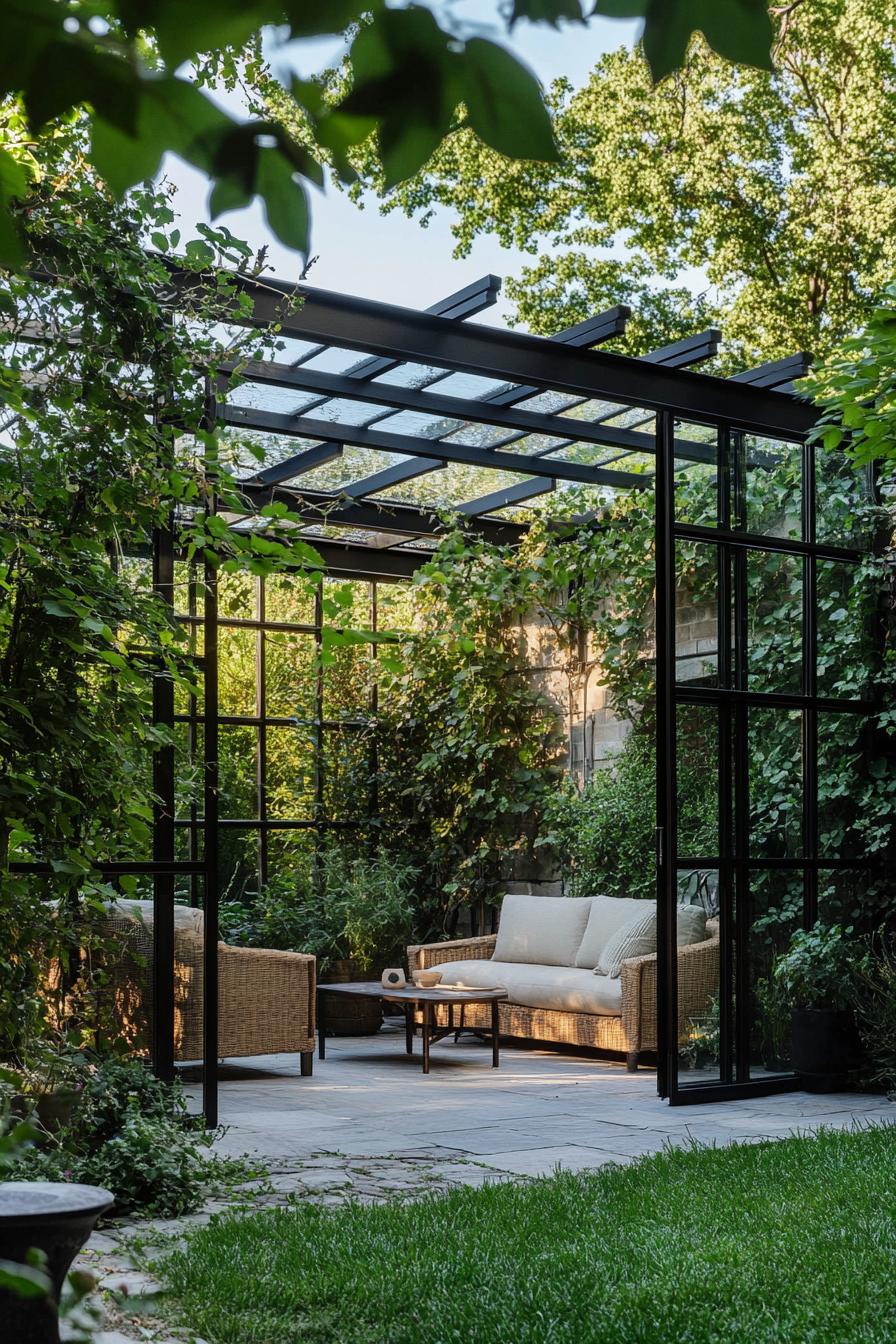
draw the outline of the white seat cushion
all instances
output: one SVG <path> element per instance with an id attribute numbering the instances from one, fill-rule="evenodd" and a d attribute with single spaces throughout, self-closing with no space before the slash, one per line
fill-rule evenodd
<path id="1" fill-rule="evenodd" d="M 504 988 L 511 1003 L 529 1007 L 613 1016 L 621 1015 L 621 980 L 594 975 L 593 971 L 577 968 L 491 960 L 472 960 L 444 963 L 430 968 L 441 972 L 443 984 L 457 984 L 472 988 Z"/>
<path id="2" fill-rule="evenodd" d="M 496 961 L 572 967 L 576 964 L 576 957 L 588 919 L 592 902 L 591 898 L 541 897 L 508 893 L 503 900 L 494 955 Z"/>
<path id="3" fill-rule="evenodd" d="M 653 903 L 637 898 L 596 896 L 592 898 L 589 918 L 575 960 L 575 966 L 594 970 L 600 964 L 602 952 L 608 941 L 620 928 L 643 915 L 647 909 L 652 908 Z"/>

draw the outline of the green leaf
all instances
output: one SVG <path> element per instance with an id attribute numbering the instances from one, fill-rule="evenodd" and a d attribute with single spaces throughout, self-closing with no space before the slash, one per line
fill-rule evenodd
<path id="1" fill-rule="evenodd" d="M 116 121 L 102 114 L 93 119 L 91 157 L 97 169 L 115 194 L 122 196 L 129 187 L 155 176 L 165 152 L 173 151 L 204 172 L 211 173 L 220 141 L 234 123 L 193 85 L 184 80 L 167 76 L 141 79 L 139 86 L 134 134 L 130 134 Z"/>
<path id="2" fill-rule="evenodd" d="M 558 29 L 562 20 L 584 23 L 580 0 L 513 0 L 509 21 L 511 27 L 522 19 L 537 23 L 546 23 Z"/>
<path id="3" fill-rule="evenodd" d="M 47 1274 L 42 1270 L 32 1266 L 8 1260 L 2 1259 L 0 1263 L 0 1287 L 17 1297 L 33 1299 L 50 1296 L 52 1292 L 52 1284 Z"/>
<path id="4" fill-rule="evenodd" d="M 711 48 L 731 61 L 755 66 L 764 69 L 772 69 L 771 52 L 773 29 L 766 0 L 596 0 L 594 14 L 613 18 L 644 17 L 643 46 L 655 84 L 683 65 L 691 38 L 695 32 L 702 32 Z"/>
<path id="5" fill-rule="evenodd" d="M 559 156 L 539 83 L 533 74 L 505 49 L 485 39 L 473 38 L 466 44 L 464 56 L 465 84 L 465 100 L 470 124 L 478 136 L 494 150 L 511 158 L 556 161 Z"/>
<path id="6" fill-rule="evenodd" d="M 358 142 L 377 126 L 386 188 L 412 175 L 426 163 L 451 127 L 453 115 L 463 93 L 455 41 L 440 29 L 432 13 L 416 5 L 403 10 L 383 10 L 361 29 L 351 47 L 352 90 L 322 123 L 322 131 L 333 118 L 346 139 L 353 134 Z"/>
<path id="7" fill-rule="evenodd" d="M 25 195 L 28 189 L 29 175 L 25 167 L 6 150 L 0 148 L 0 265 L 13 269 L 20 267 L 24 260 L 24 249 L 11 213 L 12 203 Z"/>
<path id="8" fill-rule="evenodd" d="M 129 34 L 135 36 L 142 30 L 151 28 L 155 36 L 159 52 L 166 64 L 173 69 L 197 54 L 231 46 L 240 47 L 264 25 L 281 21 L 283 4 L 265 3 L 261 0 L 189 0 L 188 5 L 181 0 L 118 0 L 118 10 Z"/>
<path id="9" fill-rule="evenodd" d="M 202 268 L 208 268 L 214 265 L 216 252 L 207 242 L 193 239 L 185 247 L 185 258 L 191 265 Z"/>
<path id="10" fill-rule="evenodd" d="M 259 155 L 256 182 L 257 191 L 263 200 L 267 222 L 280 241 L 303 255 L 307 254 L 309 243 L 310 218 L 306 193 L 293 167 L 279 149 L 263 148 Z"/>

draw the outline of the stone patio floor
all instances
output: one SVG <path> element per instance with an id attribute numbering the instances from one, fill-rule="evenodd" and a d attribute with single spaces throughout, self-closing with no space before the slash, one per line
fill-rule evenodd
<path id="1" fill-rule="evenodd" d="M 633 1160 L 672 1145 L 756 1142 L 827 1127 L 848 1128 L 871 1123 L 896 1123 L 896 1105 L 879 1095 L 798 1092 L 731 1103 L 674 1107 L 658 1099 L 653 1070 L 630 1074 L 618 1063 L 540 1050 L 502 1049 L 500 1069 L 490 1068 L 490 1048 L 469 1035 L 434 1046 L 431 1074 L 421 1074 L 418 1040 L 414 1058 L 405 1055 L 403 1026 L 386 1026 L 377 1036 L 328 1039 L 326 1061 L 315 1060 L 312 1078 L 300 1078 L 297 1055 L 281 1055 L 227 1063 L 220 1072 L 220 1121 L 227 1129 L 215 1146 L 222 1155 L 254 1154 L 270 1169 L 270 1179 L 244 1187 L 239 1203 L 264 1207 L 298 1198 L 334 1205 L 351 1198 L 367 1202 L 407 1198 L 490 1181 L 525 1180 L 551 1174 L 556 1168 L 581 1171 Z M 151 1319 L 129 1309 L 154 1291 L 152 1280 L 131 1267 L 126 1241 L 139 1228 L 140 1235 L 179 1234 L 229 1205 L 212 1200 L 203 1212 L 186 1218 L 105 1229 L 93 1236 L 78 1264 L 99 1274 L 114 1328 L 100 1335 L 98 1344 L 138 1338 L 165 1339 L 151 1330 Z M 186 1089 L 198 1107 L 201 1089 L 186 1074 Z"/>

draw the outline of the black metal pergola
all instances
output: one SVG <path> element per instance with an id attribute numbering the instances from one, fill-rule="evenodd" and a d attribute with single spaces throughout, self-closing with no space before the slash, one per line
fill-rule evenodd
<path id="1" fill-rule="evenodd" d="M 240 277 L 238 284 L 249 307 L 222 314 L 222 322 L 277 331 L 278 358 L 223 367 L 209 396 L 208 415 L 238 435 L 261 435 L 266 457 L 238 475 L 243 509 L 225 514 L 234 529 L 252 528 L 263 506 L 281 500 L 302 522 L 296 533 L 313 544 L 333 576 L 391 582 L 407 579 L 431 556 L 446 526 L 443 509 L 494 542 L 519 542 L 539 498 L 577 484 L 602 493 L 654 491 L 656 519 L 660 1093 L 674 1102 L 717 1099 L 793 1086 L 793 1077 L 756 1077 L 749 1062 L 748 980 L 751 875 L 758 866 L 799 873 L 804 882 L 803 919 L 809 925 L 817 915 L 817 872 L 842 860 L 818 852 L 817 798 L 809 778 L 816 757 L 819 713 L 869 714 L 869 703 L 820 696 L 815 673 L 817 570 L 825 562 L 857 566 L 863 551 L 818 533 L 815 451 L 805 443 L 816 413 L 792 395 L 792 382 L 806 371 L 808 356 L 798 354 L 726 379 L 698 371 L 719 349 L 720 333 L 712 328 L 635 358 L 600 348 L 623 333 L 631 312 L 621 305 L 544 339 L 467 321 L 495 303 L 500 282 L 488 275 L 422 312 L 305 287 Z M 151 863 L 110 866 L 110 872 L 139 871 L 154 878 L 154 1066 L 163 1077 L 173 1074 L 174 898 L 178 879 L 202 883 L 205 914 L 203 1109 L 209 1125 L 217 1123 L 219 808 L 218 600 L 215 573 L 207 566 L 195 623 L 202 626 L 203 810 L 190 824 L 200 841 L 189 858 L 178 858 L 174 749 L 156 751 L 154 840 Z M 678 1079 L 675 905 L 679 874 L 709 866 L 719 874 L 722 959 L 720 990 L 723 1058 L 717 1078 L 694 1086 Z M 779 860 L 751 854 L 748 820 L 750 712 L 755 709 L 799 713 L 807 771 L 802 852 Z M 791 556 L 803 575 L 802 672 L 799 688 L 784 695 L 751 687 L 745 649 L 745 567 L 751 554 Z M 700 700 L 719 717 L 719 852 L 694 856 L 679 851 L 676 791 L 678 709 Z M 675 548 L 683 539 L 713 547 L 719 574 L 717 685 L 700 689 L 679 684 L 676 674 Z M 795 452 L 801 463 L 803 502 L 799 536 L 754 533 L 744 507 L 746 473 L 783 452 Z M 709 469 L 717 483 L 719 513 L 711 525 L 694 527 L 675 516 L 675 475 L 697 464 Z M 174 532 L 160 529 L 153 539 L 153 579 L 157 592 L 174 605 Z M 154 715 L 171 726 L 177 718 L 171 684 L 159 678 L 154 688 Z M 173 303 L 196 276 L 172 272 Z M 489 487 L 470 490 L 470 472 L 489 472 Z"/>
<path id="2" fill-rule="evenodd" d="M 661 911 L 660 1091 L 675 1101 L 790 1085 L 786 1079 L 756 1081 L 749 1076 L 746 1016 L 731 993 L 722 1013 L 728 1060 L 715 1087 L 679 1087 L 677 1057 L 674 906 L 679 872 L 697 860 L 677 853 L 675 797 L 677 704 L 686 691 L 676 686 L 674 549 L 680 530 L 674 515 L 674 473 L 693 464 L 709 465 L 727 483 L 735 454 L 740 477 L 761 450 L 793 444 L 810 465 L 812 451 L 803 445 L 816 416 L 790 394 L 792 381 L 806 370 L 807 357 L 800 354 L 727 379 L 694 371 L 717 352 L 721 333 L 710 329 L 636 358 L 600 349 L 624 331 L 630 310 L 618 306 L 545 339 L 466 321 L 495 302 L 499 283 L 489 275 L 422 313 L 318 290 L 247 280 L 239 282 L 252 307 L 240 320 L 278 333 L 278 358 L 235 365 L 239 384 L 230 390 L 225 366 L 212 409 L 217 420 L 237 432 L 264 436 L 265 460 L 241 474 L 239 487 L 246 513 L 228 515 L 232 527 L 247 527 L 265 503 L 285 502 L 334 575 L 389 581 L 407 578 L 431 555 L 445 526 L 444 508 L 493 541 L 513 544 L 527 527 L 520 510 L 573 483 L 606 492 L 654 490 L 657 515 L 658 836 L 658 887 Z M 214 575 L 207 574 L 204 603 L 204 809 L 201 865 L 206 915 L 204 1109 L 209 1124 L 217 1119 L 217 907 L 219 887 L 217 608 Z M 156 1068 L 171 1072 L 172 900 L 176 874 L 173 761 L 157 754 L 156 876 Z M 724 991 L 732 984 L 749 942 L 747 887 L 737 878 L 732 821 L 716 855 L 698 857 L 720 870 Z M 793 542 L 749 535 L 743 523 L 726 515 L 711 532 L 724 569 L 730 553 L 782 545 L 814 565 L 824 556 L 857 560 L 847 548 L 820 547 L 814 534 Z M 156 537 L 156 581 L 160 591 L 171 593 L 170 535 Z M 728 715 L 752 693 L 732 674 L 716 693 Z M 736 785 L 728 755 L 724 789 L 746 790 L 743 750 Z M 490 473 L 491 487 L 470 494 L 469 469 Z M 817 705 L 809 682 L 795 699 L 810 718 Z M 161 686 L 160 718 L 171 718 L 174 710 Z M 728 608 L 719 613 L 720 636 L 730 628 Z M 818 854 L 806 851 L 806 865 L 818 864 Z M 423 477 L 428 501 L 418 501 Z"/>

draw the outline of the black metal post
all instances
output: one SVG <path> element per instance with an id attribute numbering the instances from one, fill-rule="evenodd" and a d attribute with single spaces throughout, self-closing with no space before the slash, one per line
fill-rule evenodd
<path id="1" fill-rule="evenodd" d="M 730 1085 L 733 1075 L 734 1008 L 733 997 L 734 960 L 733 931 L 734 873 L 733 739 L 734 725 L 730 704 L 720 703 L 717 710 L 718 752 L 719 935 L 720 945 L 719 1006 L 719 1040 L 720 1082 Z M 732 583 L 732 554 L 726 545 L 717 545 L 718 584 L 717 635 L 717 667 L 719 688 L 730 689 L 734 683 L 732 637 L 733 604 Z M 719 526 L 728 530 L 731 524 L 732 496 L 732 459 L 730 430 L 723 428 L 718 435 L 719 457 L 717 476 Z"/>
<path id="2" fill-rule="evenodd" d="M 656 454 L 657 464 L 655 490 L 656 546 L 656 674 L 657 720 L 656 746 L 657 892 L 658 995 L 657 1014 L 658 1093 L 664 1097 L 673 1095 L 677 1087 L 678 1010 L 675 911 L 676 898 L 677 822 L 676 789 L 675 615 L 676 585 L 675 564 L 674 425 L 671 413 L 659 412 L 656 425 Z"/>
<path id="3" fill-rule="evenodd" d="M 750 1006 L 751 1002 L 749 951 L 751 923 L 750 870 L 748 861 L 750 846 L 749 732 L 750 728 L 749 705 L 742 701 L 733 705 L 734 845 L 733 919 L 734 997 L 734 1076 L 741 1084 L 749 1079 Z M 735 547 L 733 554 L 734 583 L 733 602 L 734 646 L 734 688 L 745 693 L 749 690 L 748 606 L 747 564 L 751 551 Z M 735 432 L 732 436 L 733 521 L 735 529 L 746 529 L 748 524 L 746 456 L 743 433 Z"/>
<path id="4" fill-rule="evenodd" d="M 256 598 L 258 622 L 256 633 L 256 715 L 259 721 L 256 749 L 256 772 L 257 812 L 259 821 L 263 823 L 268 819 L 266 782 L 267 776 L 267 706 L 266 683 L 266 581 L 260 575 L 256 580 Z M 258 865 L 259 881 L 262 886 L 268 882 L 268 832 L 266 826 L 260 825 L 258 832 Z"/>
<path id="5" fill-rule="evenodd" d="M 219 977 L 218 973 L 219 879 L 219 736 L 218 577 L 214 566 L 207 557 L 204 562 L 203 616 L 204 624 L 203 733 L 204 797 L 203 835 L 204 884 L 203 961 L 203 1044 L 202 1099 L 205 1124 L 212 1129 L 218 1122 Z M 213 428 L 216 418 L 216 406 L 212 384 L 209 378 L 206 384 L 206 428 Z M 217 500 L 213 494 L 207 506 L 211 514 L 217 511 Z M 214 477 L 215 464 L 209 462 L 209 476 Z"/>
<path id="6" fill-rule="evenodd" d="M 817 627 L 818 607 L 818 558 L 814 553 L 803 558 L 802 665 L 802 691 L 810 699 L 802 721 L 803 791 L 803 857 L 814 861 L 804 872 L 804 927 L 809 928 L 818 919 L 818 872 L 814 862 L 818 857 L 818 710 L 816 702 L 818 695 L 817 661 L 818 647 Z M 816 511 L 816 469 L 814 444 L 805 443 L 802 452 L 802 502 L 803 540 L 814 546 L 817 540 Z"/>
<path id="7" fill-rule="evenodd" d="M 217 1062 L 218 1058 L 218 983 L 219 853 L 218 666 L 218 609 L 217 574 L 212 565 L 206 560 L 204 578 L 204 846 L 204 873 L 205 877 L 203 939 L 203 1073 L 202 1086 L 203 1110 L 207 1127 L 214 1128 L 218 1122 Z"/>
<path id="8" fill-rule="evenodd" d="M 174 1075 L 174 908 L 175 878 L 173 872 L 155 871 L 153 878 L 153 954 L 152 1058 L 154 1070 L 160 1078 L 170 1080 Z M 156 749 L 153 756 L 153 832 L 152 851 L 154 863 L 173 863 L 175 859 L 175 767 L 173 742 Z M 155 528 L 153 535 L 153 586 L 157 595 L 173 609 L 174 593 L 174 541 L 171 527 Z M 153 723 L 174 733 L 174 688 L 171 678 L 159 671 L 152 678 Z"/>

